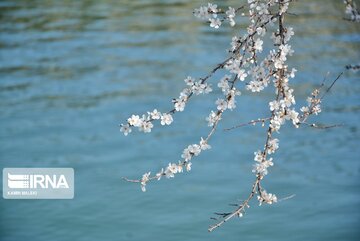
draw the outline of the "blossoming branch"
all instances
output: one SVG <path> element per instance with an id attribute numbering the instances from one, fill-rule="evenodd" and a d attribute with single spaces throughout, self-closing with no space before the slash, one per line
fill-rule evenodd
<path id="1" fill-rule="evenodd" d="M 155 173 L 147 172 L 137 179 L 123 178 L 130 182 L 139 183 L 142 191 L 146 191 L 146 187 L 150 181 L 159 180 L 163 177 L 172 178 L 177 174 L 190 171 L 192 167 L 192 160 L 204 151 L 211 148 L 209 144 L 211 138 L 215 132 L 224 112 L 235 109 L 238 98 L 241 94 L 240 88 L 244 91 L 258 93 L 267 88 L 273 88 L 274 97 L 269 103 L 269 116 L 244 124 L 255 124 L 260 122 L 267 127 L 264 146 L 255 150 L 253 170 L 255 180 L 251 187 L 251 191 L 247 199 L 238 205 L 236 209 L 227 213 L 217 213 L 220 217 L 214 225 L 210 226 L 209 231 L 212 231 L 233 217 L 239 217 L 243 216 L 245 209 L 249 207 L 250 200 L 256 195 L 260 205 L 264 203 L 273 204 L 279 200 L 276 195 L 266 191 L 262 185 L 262 181 L 274 164 L 274 160 L 271 156 L 278 150 L 280 143 L 278 136 L 280 128 L 289 120 L 296 129 L 303 124 L 315 127 L 320 127 L 306 122 L 310 115 L 318 115 L 321 111 L 321 102 L 328 89 L 320 88 L 312 91 L 311 96 L 307 99 L 308 105 L 296 110 L 294 91 L 290 84 L 292 78 L 294 78 L 297 70 L 288 66 L 287 60 L 295 53 L 289 42 L 294 34 L 293 28 L 285 25 L 285 20 L 291 0 L 247 0 L 248 4 L 237 8 L 229 7 L 226 11 L 211 3 L 194 10 L 194 15 L 198 18 L 205 21 L 216 30 L 226 23 L 235 28 L 238 15 L 243 19 L 247 17 L 249 24 L 244 34 L 233 36 L 230 44 L 229 57 L 217 65 L 205 76 L 198 78 L 189 76 L 184 79 L 185 87 L 180 93 L 178 97 L 173 99 L 173 109 L 164 112 L 156 109 L 141 115 L 133 115 L 127 119 L 127 123 L 121 124 L 120 130 L 126 137 L 135 128 L 145 133 L 149 133 L 154 127 L 154 122 L 159 122 L 163 126 L 172 124 L 175 113 L 184 111 L 189 100 L 194 96 L 209 94 L 215 88 L 219 88 L 222 94 L 215 102 L 215 106 L 205 119 L 210 129 L 207 134 L 199 138 L 199 142 L 191 144 L 185 147 L 181 155 L 181 160 L 177 162 L 171 162 L 165 167 Z M 263 41 L 272 41 L 274 48 L 269 51 L 261 58 L 259 54 L 264 51 Z M 225 72 L 214 86 L 208 83 L 215 73 L 220 71 Z M 330 87 L 335 83 L 339 76 Z"/>

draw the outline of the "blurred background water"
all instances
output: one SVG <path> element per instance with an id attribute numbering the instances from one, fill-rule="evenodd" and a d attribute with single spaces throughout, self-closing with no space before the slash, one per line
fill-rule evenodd
<path id="1" fill-rule="evenodd" d="M 147 193 L 141 193 L 139 185 L 123 182 L 121 176 L 136 178 L 149 170 L 155 172 L 170 162 L 179 160 L 183 148 L 205 136 L 208 130 L 205 118 L 214 105 L 214 100 L 221 94 L 218 89 L 208 96 L 194 97 L 185 112 L 176 114 L 173 126 L 160 128 L 157 124 L 150 135 L 133 132 L 128 138 L 119 133 L 118 124 L 134 113 L 140 114 L 155 108 L 163 112 L 171 108 L 171 99 L 177 96 L 184 86 L 183 79 L 188 75 L 200 77 L 225 58 L 231 37 L 239 31 L 244 31 L 246 23 L 239 23 L 236 31 L 226 26 L 216 32 L 192 17 L 192 10 L 207 2 L 186 0 L 56 1 L 18 1 L 2 0 L 0 7 L 0 167 L 73 167 L 75 171 L 75 198 L 71 200 L 0 200 L 0 240 L 198 240 L 360 240 L 360 195 L 359 128 L 360 94 L 359 73 L 345 72 L 325 100 L 323 111 L 314 121 L 329 124 L 344 123 L 343 127 L 326 130 L 282 128 L 280 138 L 280 150 L 275 156 L 275 165 L 263 183 L 265 188 L 281 197 L 297 194 L 294 198 L 274 205 L 258 207 L 255 201 L 242 220 L 233 220 L 211 234 L 206 232 L 214 212 L 231 210 L 230 204 L 247 196 L 254 177 L 252 173 L 253 153 L 264 144 L 265 128 L 249 127 L 226 132 L 221 129 L 268 114 L 267 103 L 273 96 L 271 89 L 258 96 L 245 91 L 238 101 L 238 109 L 225 114 L 219 130 L 210 143 L 213 148 L 195 159 L 192 171 L 172 179 L 149 184 Z M 288 18 L 287 24 L 293 26 L 296 34 L 291 43 L 296 52 L 289 60 L 289 65 L 299 70 L 293 84 L 298 104 L 301 105 L 311 89 L 321 82 L 329 71 L 329 80 L 334 79 L 350 63 L 360 63 L 360 25 L 342 20 L 345 11 L 342 1 L 316 0 L 295 1 Z M 218 1 L 221 6 L 239 6 L 245 1 Z M 220 75 L 216 75 L 211 83 L 215 84 Z"/>

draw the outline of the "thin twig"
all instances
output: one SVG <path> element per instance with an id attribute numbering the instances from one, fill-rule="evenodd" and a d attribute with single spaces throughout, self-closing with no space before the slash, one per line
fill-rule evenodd
<path id="1" fill-rule="evenodd" d="M 314 123 L 311 124 L 304 122 L 298 124 L 303 124 L 313 128 L 320 129 L 328 129 L 338 127 L 344 126 L 344 124 L 340 124 L 328 125 L 318 125 Z"/>
<path id="2" fill-rule="evenodd" d="M 122 177 L 122 179 L 128 182 L 138 183 L 141 181 L 136 179 L 135 180 L 133 179 L 129 179 L 125 177 Z"/>
<path id="3" fill-rule="evenodd" d="M 264 124 L 268 119 L 269 121 L 271 117 L 267 117 L 265 118 L 261 118 L 256 120 L 252 120 L 248 122 L 239 124 L 235 126 L 229 128 L 225 128 L 224 131 L 227 131 L 242 127 L 249 125 L 253 125 L 260 122 Z"/>
<path id="4" fill-rule="evenodd" d="M 292 198 L 296 196 L 297 195 L 293 194 L 292 195 L 279 199 L 278 198 L 278 202 L 284 201 Z"/>
<path id="5" fill-rule="evenodd" d="M 321 96 L 320 100 L 322 100 L 325 96 L 331 89 L 337 81 L 343 74 L 343 72 L 341 72 L 334 80 L 331 84 L 326 90 L 322 96 Z"/>
<path id="6" fill-rule="evenodd" d="M 215 224 L 210 226 L 208 229 L 209 232 L 211 232 L 232 218 L 237 215 L 240 216 L 240 215 L 244 210 L 245 208 L 249 206 L 248 204 L 255 194 L 258 186 L 258 184 L 260 181 L 260 176 L 258 176 L 255 181 L 251 190 L 251 192 L 246 200 L 236 209 L 219 222 Z"/>

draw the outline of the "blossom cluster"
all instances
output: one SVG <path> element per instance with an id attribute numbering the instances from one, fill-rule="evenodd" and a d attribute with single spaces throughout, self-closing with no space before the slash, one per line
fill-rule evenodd
<path id="1" fill-rule="evenodd" d="M 357 9 L 356 4 L 354 1 L 350 0 L 344 0 L 345 6 L 346 4 L 346 8 L 345 13 L 351 18 L 348 20 L 356 22 L 360 22 L 360 11 Z"/>
<path id="2" fill-rule="evenodd" d="M 178 173 L 182 173 L 184 169 L 188 172 L 191 170 L 192 163 L 191 160 L 193 156 L 198 156 L 201 152 L 211 148 L 212 147 L 208 144 L 206 139 L 201 138 L 199 144 L 194 144 L 190 145 L 184 149 L 182 155 L 181 154 L 182 160 L 178 161 L 178 163 L 169 163 L 167 167 L 163 168 L 152 177 L 150 176 L 150 172 L 145 173 L 142 177 L 140 181 L 141 185 L 141 189 L 144 193 L 146 190 L 146 185 L 150 180 L 155 179 L 160 180 L 163 175 L 167 178 L 172 178 Z"/>
<path id="3" fill-rule="evenodd" d="M 196 79 L 189 76 L 184 79 L 186 86 L 180 93 L 179 97 L 173 99 L 173 109 L 163 114 L 156 109 L 141 116 L 133 115 L 127 119 L 127 123 L 121 125 L 120 131 L 127 135 L 136 127 L 147 134 L 154 126 L 153 121 L 158 120 L 163 125 L 170 125 L 173 121 L 173 114 L 184 111 L 187 103 L 192 95 L 209 94 L 212 90 L 212 86 L 207 82 L 214 73 L 221 69 L 225 72 L 218 80 L 216 85 L 221 91 L 221 95 L 215 102 L 215 106 L 205 119 L 210 129 L 209 133 L 197 143 L 189 145 L 183 149 L 180 161 L 170 163 L 152 176 L 151 172 L 147 172 L 139 179 L 129 181 L 140 182 L 142 191 L 146 191 L 146 184 L 152 180 L 159 180 L 164 176 L 172 179 L 176 174 L 192 170 L 192 159 L 211 147 L 208 143 L 221 119 L 224 112 L 228 110 L 235 110 L 237 101 L 236 97 L 242 95 L 238 85 L 245 85 L 244 89 L 253 94 L 258 93 L 273 85 L 275 96 L 267 105 L 272 116 L 248 123 L 262 122 L 263 126 L 268 122 L 268 129 L 265 143 L 263 149 L 254 152 L 254 163 L 252 171 L 256 177 L 250 196 L 233 212 L 222 215 L 224 219 L 209 229 L 210 232 L 235 215 L 242 217 L 245 208 L 249 207 L 248 202 L 258 193 L 259 206 L 264 203 L 272 204 L 278 201 L 275 194 L 269 193 L 261 186 L 261 182 L 274 164 L 272 155 L 279 149 L 279 139 L 275 137 L 286 122 L 291 122 L 296 129 L 312 114 L 316 115 L 321 112 L 319 90 L 314 90 L 308 100 L 308 105 L 301 108 L 302 115 L 295 108 L 296 103 L 293 89 L 289 83 L 295 76 L 297 69 L 288 67 L 287 60 L 295 52 L 289 42 L 294 34 L 294 29 L 284 25 L 284 16 L 287 11 L 291 0 L 247 0 L 249 24 L 243 36 L 233 36 L 230 43 L 229 57 L 212 70 L 206 77 Z M 234 27 L 236 12 L 244 7 L 236 8 L 229 7 L 225 12 L 215 4 L 209 3 L 194 10 L 195 16 L 210 23 L 210 27 L 218 29 L 226 19 Z M 266 37 L 272 42 L 274 48 L 265 53 L 264 41 Z M 274 26 L 277 22 L 277 27 L 268 28 Z M 270 29 L 275 29 L 269 33 Z"/>
<path id="4" fill-rule="evenodd" d="M 315 89 L 307 99 L 307 104 L 309 105 L 301 107 L 300 109 L 302 113 L 302 121 L 305 121 L 309 115 L 310 116 L 312 114 L 318 115 L 321 111 L 321 97 L 319 97 L 320 91 L 319 89 Z"/>
<path id="5" fill-rule="evenodd" d="M 278 49 L 269 51 L 269 53 L 262 61 L 258 61 L 257 54 L 263 51 L 263 40 L 267 31 L 266 25 L 276 21 L 276 15 L 270 15 L 270 9 L 279 1 L 267 1 L 267 3 L 257 0 L 248 0 L 249 6 L 249 15 L 250 25 L 243 37 L 233 36 L 231 43 L 231 50 L 232 56 L 220 65 L 228 72 L 218 82 L 217 87 L 221 90 L 223 97 L 216 100 L 216 110 L 212 110 L 206 118 L 208 125 L 212 128 L 206 139 L 201 138 L 200 143 L 190 145 L 182 151 L 182 159 L 176 163 L 169 163 L 167 167 L 162 169 L 151 178 L 150 172 L 145 173 L 140 181 L 142 190 L 145 191 L 147 182 L 153 179 L 160 180 L 163 175 L 170 179 L 177 173 L 181 173 L 185 169 L 190 172 L 192 163 L 190 162 L 193 156 L 197 156 L 204 150 L 210 148 L 207 142 L 213 133 L 224 111 L 236 109 L 236 98 L 242 93 L 234 86 L 237 81 L 245 82 L 250 75 L 251 80 L 246 83 L 246 89 L 252 92 L 260 92 L 273 82 L 277 93 L 281 92 L 283 96 L 269 103 L 273 116 L 270 121 L 270 130 L 278 131 L 284 122 L 291 119 L 296 126 L 298 122 L 298 114 L 295 110 L 290 108 L 295 102 L 293 91 L 288 85 L 289 79 L 295 76 L 296 69 L 288 70 L 286 63 L 287 57 L 293 54 L 291 46 L 287 43 L 294 34 L 293 28 L 284 28 L 276 30 L 271 36 Z M 171 112 L 164 113 L 154 110 L 141 117 L 137 115 L 133 115 L 128 119 L 126 124 L 122 124 L 120 130 L 126 135 L 130 133 L 133 126 L 146 133 L 150 132 L 153 127 L 153 120 L 159 120 L 162 125 L 170 125 L 173 121 L 173 113 L 184 111 L 187 102 L 192 95 L 206 94 L 212 91 L 211 85 L 206 83 L 206 78 L 197 81 L 189 76 L 184 80 L 187 87 L 182 90 L 178 98 L 173 99 L 174 108 Z M 262 177 L 268 173 L 268 167 L 273 165 L 272 158 L 265 157 L 278 149 L 278 139 L 270 137 L 264 151 L 257 151 L 254 158 L 256 162 L 253 172 Z M 222 10 L 218 9 L 216 5 L 210 3 L 206 6 L 202 6 L 194 11 L 195 16 L 210 21 L 211 27 L 220 28 L 221 22 L 218 16 Z M 226 12 L 226 17 L 230 22 L 234 21 L 235 9 L 230 7 Z M 280 15 L 287 10 L 288 3 L 280 4 Z"/>
<path id="6" fill-rule="evenodd" d="M 211 93 L 212 89 L 210 84 L 205 83 L 201 80 L 197 81 L 192 77 L 188 76 L 184 81 L 186 83 L 187 87 L 182 90 L 178 98 L 173 99 L 174 109 L 166 113 L 162 113 L 155 109 L 152 111 L 142 115 L 141 117 L 138 115 L 133 115 L 127 119 L 127 124 L 120 124 L 120 131 L 124 133 L 125 136 L 132 132 L 132 127 L 138 127 L 139 131 L 143 131 L 145 133 L 149 133 L 154 126 L 152 122 L 155 120 L 159 120 L 161 125 L 170 125 L 173 121 L 173 117 L 172 113 L 176 112 L 180 112 L 184 111 L 186 104 L 189 99 L 193 94 L 198 95 Z"/>
<path id="7" fill-rule="evenodd" d="M 266 159 L 266 155 L 262 152 L 260 151 L 258 151 L 253 154 L 255 155 L 254 159 L 256 162 L 256 164 L 254 166 L 253 172 L 262 177 L 263 177 L 268 174 L 268 167 L 272 166 L 274 165 L 272 161 L 273 160 L 272 158 Z"/>
<path id="8" fill-rule="evenodd" d="M 268 204 L 272 204 L 276 202 L 277 202 L 277 198 L 275 194 L 269 193 L 268 193 L 264 190 L 262 191 L 261 192 L 259 196 L 258 194 L 259 205 L 261 206 L 264 202 Z"/>
<path id="9" fill-rule="evenodd" d="M 169 125 L 173 122 L 173 118 L 171 114 L 169 113 L 163 113 L 159 112 L 156 108 L 152 111 L 147 113 L 147 115 L 142 115 L 142 118 L 138 115 L 133 115 L 127 119 L 127 124 L 121 124 L 120 131 L 124 133 L 125 137 L 126 136 L 133 131 L 131 127 L 138 127 L 139 131 L 143 131 L 145 133 L 149 133 L 153 127 L 152 121 L 155 120 L 159 120 L 162 126 L 163 125 Z"/>
<path id="10" fill-rule="evenodd" d="M 224 20 L 228 20 L 231 27 L 235 26 L 236 23 L 234 19 L 236 15 L 236 11 L 234 8 L 230 7 L 228 9 L 225 13 L 225 17 L 219 19 L 219 15 L 224 12 L 220 8 L 219 10 L 216 4 L 207 3 L 209 4 L 206 6 L 202 6 L 199 8 L 194 10 L 194 13 L 195 17 L 200 18 L 198 19 L 206 20 L 210 23 L 210 27 L 217 29 L 219 28 Z"/>
<path id="11" fill-rule="evenodd" d="M 294 91 L 289 85 L 290 79 L 295 77 L 296 69 L 288 67 L 286 61 L 294 52 L 289 42 L 294 34 L 293 28 L 284 26 L 281 21 L 282 15 L 288 10 L 289 2 L 280 2 L 278 15 L 270 14 L 274 5 L 280 1 L 268 1 L 248 0 L 250 24 L 247 31 L 249 38 L 244 43 L 244 38 L 240 38 L 236 36 L 232 39 L 231 48 L 232 52 L 242 49 L 244 54 L 239 54 L 234 58 L 230 59 L 224 67 L 231 73 L 235 74 L 240 81 L 244 81 L 249 75 L 250 79 L 246 84 L 246 89 L 254 94 L 262 91 L 272 83 L 275 88 L 276 98 L 268 103 L 271 114 L 269 121 L 268 137 L 263 151 L 258 150 L 254 154 L 254 166 L 253 171 L 257 177 L 260 195 L 259 202 L 271 204 L 277 201 L 275 194 L 268 194 L 259 184 L 261 179 L 268 174 L 268 168 L 274 165 L 273 158 L 268 156 L 276 152 L 279 147 L 279 139 L 272 137 L 273 133 L 279 132 L 280 129 L 289 119 L 296 128 L 300 123 L 300 115 L 294 108 L 295 103 Z M 266 26 L 267 22 L 271 24 L 275 21 L 279 21 L 279 28 L 272 32 L 270 37 L 277 49 L 273 49 L 260 61 L 257 55 L 264 50 L 263 47 L 264 39 L 268 30 Z M 219 85 L 225 90 L 227 86 L 224 81 L 220 81 Z M 219 110 L 224 106 L 222 102 L 219 102 L 220 106 Z"/>

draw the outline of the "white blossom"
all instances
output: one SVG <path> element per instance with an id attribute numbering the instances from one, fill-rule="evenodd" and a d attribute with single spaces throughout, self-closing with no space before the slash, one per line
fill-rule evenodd
<path id="1" fill-rule="evenodd" d="M 191 162 L 187 162 L 185 165 L 186 170 L 189 172 L 191 169 L 192 163 Z"/>
<path id="2" fill-rule="evenodd" d="M 156 174 L 156 177 L 158 181 L 159 181 L 164 174 L 164 170 L 162 167 L 161 171 Z"/>
<path id="3" fill-rule="evenodd" d="M 231 77 L 230 75 L 226 75 L 221 79 L 220 80 L 217 86 L 221 89 L 224 94 L 227 94 L 229 91 L 230 87 L 228 81 L 229 81 Z"/>
<path id="4" fill-rule="evenodd" d="M 270 160 L 266 160 L 260 163 L 257 163 L 255 164 L 253 169 L 252 172 L 256 173 L 258 175 L 264 176 L 268 174 L 268 167 L 273 166 L 272 158 L 268 159 Z"/>
<path id="5" fill-rule="evenodd" d="M 295 72 L 296 74 L 297 70 L 298 69 L 292 68 L 290 75 L 291 78 L 294 78 L 295 76 Z"/>
<path id="6" fill-rule="evenodd" d="M 275 100 L 270 102 L 269 101 L 270 111 L 279 110 L 280 106 L 279 102 Z"/>
<path id="7" fill-rule="evenodd" d="M 178 99 L 177 98 L 174 102 L 174 106 L 175 110 L 180 112 L 184 111 L 185 105 L 185 101 Z"/>
<path id="8" fill-rule="evenodd" d="M 215 102 L 217 106 L 217 108 L 219 111 L 223 111 L 227 109 L 227 101 L 223 99 L 219 99 Z"/>
<path id="9" fill-rule="evenodd" d="M 206 150 L 211 148 L 211 146 L 206 142 L 208 141 L 204 140 L 201 136 L 200 145 L 201 150 Z"/>
<path id="10" fill-rule="evenodd" d="M 288 113 L 286 117 L 286 119 L 291 119 L 294 126 L 297 127 L 298 127 L 298 123 L 300 122 L 299 117 L 299 113 L 294 110 L 290 110 L 289 112 L 288 110 Z"/>
<path id="11" fill-rule="evenodd" d="M 138 127 L 142 124 L 142 120 L 140 119 L 139 115 L 132 115 L 129 119 L 128 117 L 128 122 L 130 126 L 133 126 Z"/>
<path id="12" fill-rule="evenodd" d="M 188 97 L 191 93 L 192 92 L 191 88 L 185 88 L 180 92 L 179 99 L 186 101 Z"/>
<path id="13" fill-rule="evenodd" d="M 207 118 L 206 119 L 208 122 L 208 126 L 212 127 L 216 122 L 219 118 L 219 116 L 213 111 L 211 111 L 211 112 Z"/>
<path id="14" fill-rule="evenodd" d="M 262 163 L 257 163 L 255 164 L 254 164 L 252 172 L 260 175 L 263 176 L 267 175 L 268 173 L 267 167 Z"/>
<path id="15" fill-rule="evenodd" d="M 217 7 L 217 5 L 215 4 L 208 3 L 208 11 L 212 13 L 213 13 L 214 18 L 215 17 L 217 16 L 215 15 L 214 14 L 216 14 L 218 12 Z"/>
<path id="16" fill-rule="evenodd" d="M 149 171 L 148 173 L 146 173 L 142 176 L 141 183 L 141 189 L 144 193 L 146 190 L 146 183 L 149 181 L 150 173 Z"/>
<path id="17" fill-rule="evenodd" d="M 161 118 L 161 113 L 156 110 L 158 109 L 154 109 L 153 111 L 148 113 L 152 119 L 157 120 Z"/>
<path id="18" fill-rule="evenodd" d="M 307 97 L 306 101 L 308 102 L 308 105 L 311 105 L 313 101 L 314 100 L 310 97 Z"/>
<path id="19" fill-rule="evenodd" d="M 221 20 L 217 18 L 213 18 L 209 19 L 210 21 L 210 27 L 212 27 L 216 29 L 218 29 L 221 25 Z"/>
<path id="20" fill-rule="evenodd" d="M 281 37 L 279 31 L 275 32 L 273 32 L 271 36 L 271 38 L 273 41 L 275 45 L 280 45 L 281 43 Z"/>
<path id="21" fill-rule="evenodd" d="M 229 21 L 231 27 L 232 25 L 232 28 L 236 24 L 234 20 L 235 16 L 236 12 L 235 14 L 235 9 L 231 7 L 229 7 L 229 8 L 226 12 L 227 17 Z"/>
<path id="22" fill-rule="evenodd" d="M 227 108 L 231 110 L 235 109 L 236 107 L 236 103 L 235 96 L 240 95 L 241 95 L 241 92 L 234 87 L 229 91 L 228 95 Z"/>
<path id="23" fill-rule="evenodd" d="M 176 174 L 178 171 L 178 165 L 174 163 L 169 163 L 168 167 L 166 168 L 170 170 L 169 171 L 173 173 L 174 174 Z"/>
<path id="24" fill-rule="evenodd" d="M 263 202 L 264 202 L 268 204 L 272 204 L 277 202 L 277 198 L 275 194 L 268 193 L 264 190 L 262 190 L 260 195 L 257 197 L 259 201 L 259 205 L 260 207 Z"/>
<path id="25" fill-rule="evenodd" d="M 320 105 L 315 105 L 314 107 L 313 105 L 312 112 L 316 115 L 317 115 L 321 112 L 321 108 Z"/>
<path id="26" fill-rule="evenodd" d="M 187 161 L 191 160 L 192 156 L 192 154 L 189 149 L 190 148 L 185 148 L 183 151 L 182 155 L 180 156 L 186 161 Z"/>
<path id="27" fill-rule="evenodd" d="M 284 61 L 285 59 L 286 61 L 286 57 L 284 57 L 288 55 L 290 56 L 295 52 L 291 49 L 291 45 L 286 44 L 284 45 L 280 45 L 279 48 L 281 51 L 281 55 Z"/>
<path id="28" fill-rule="evenodd" d="M 238 73 L 240 69 L 241 57 L 235 59 L 231 59 L 226 63 L 225 68 L 231 72 L 229 73 L 237 74 L 238 74 Z"/>
<path id="29" fill-rule="evenodd" d="M 271 119 L 270 124 L 270 126 L 273 130 L 278 131 L 280 130 L 281 126 L 284 122 L 284 119 L 279 117 L 280 116 L 276 115 Z"/>
<path id="30" fill-rule="evenodd" d="M 194 11 L 194 15 L 199 18 L 205 20 L 209 20 L 211 17 L 216 18 L 217 16 L 218 8 L 217 10 L 217 5 L 215 4 L 208 3 L 208 6 L 202 6 L 198 9 L 195 9 Z"/>
<path id="31" fill-rule="evenodd" d="M 197 95 L 202 94 L 207 94 L 211 92 L 212 90 L 211 86 L 209 84 L 205 83 L 201 83 L 201 81 L 198 81 L 197 83 L 196 81 L 192 87 L 192 89 L 193 93 Z"/>
<path id="32" fill-rule="evenodd" d="M 196 79 L 194 79 L 190 76 L 188 76 L 188 77 L 184 79 L 184 81 L 187 85 L 192 86 L 194 84 L 195 80 Z"/>
<path id="33" fill-rule="evenodd" d="M 204 93 L 207 94 L 211 92 L 212 92 L 212 90 L 211 85 L 206 83 L 203 90 Z"/>
<path id="34" fill-rule="evenodd" d="M 280 101 L 281 105 L 283 105 L 287 107 L 291 107 L 290 106 L 295 104 L 296 103 L 295 98 L 292 94 L 293 93 L 293 89 L 289 89 L 285 91 L 286 96 L 285 97 L 284 99 Z"/>
<path id="35" fill-rule="evenodd" d="M 259 15 L 267 14 L 269 13 L 268 10 L 268 6 L 266 4 L 262 3 L 256 7 L 256 11 L 257 10 Z"/>
<path id="36" fill-rule="evenodd" d="M 263 153 L 259 150 L 256 152 L 254 152 L 254 160 L 257 162 L 261 163 L 263 161 L 264 157 Z"/>
<path id="37" fill-rule="evenodd" d="M 253 92 L 259 92 L 263 90 L 264 89 L 264 85 L 263 87 L 262 82 L 258 81 L 251 80 L 249 83 L 249 84 L 246 85 L 247 90 L 249 90 Z"/>
<path id="38" fill-rule="evenodd" d="M 277 69 L 283 69 L 284 67 L 284 60 L 279 58 L 276 58 L 274 61 L 274 67 Z"/>
<path id="39" fill-rule="evenodd" d="M 285 13 L 287 11 L 289 4 L 288 2 L 284 2 L 284 3 L 280 5 L 280 9 L 279 14 L 281 15 Z"/>
<path id="40" fill-rule="evenodd" d="M 269 139 L 268 146 L 267 150 L 268 154 L 271 154 L 275 152 L 279 147 L 279 140 L 275 138 L 270 140 Z"/>
<path id="41" fill-rule="evenodd" d="M 206 20 L 210 18 L 211 16 L 211 14 L 209 12 L 207 7 L 202 6 L 198 9 L 195 9 L 194 12 L 194 16 L 201 19 Z"/>
<path id="42" fill-rule="evenodd" d="M 170 125 L 173 121 L 172 115 L 170 114 L 166 114 L 166 113 L 162 115 L 161 118 L 161 125 Z"/>
<path id="43" fill-rule="evenodd" d="M 189 151 L 195 156 L 198 156 L 199 155 L 201 151 L 201 147 L 199 145 L 195 144 L 188 146 Z"/>
<path id="44" fill-rule="evenodd" d="M 180 161 L 179 160 L 177 167 L 177 169 L 178 173 L 182 173 L 183 171 L 183 163 Z"/>
<path id="45" fill-rule="evenodd" d="M 305 106 L 304 106 L 300 108 L 300 111 L 304 113 L 308 113 L 309 111 L 309 107 Z"/>
<path id="46" fill-rule="evenodd" d="M 174 176 L 174 172 L 173 174 L 168 168 L 166 169 L 165 170 L 165 174 L 166 178 L 174 178 L 175 174 Z"/>
<path id="47" fill-rule="evenodd" d="M 231 51 L 235 51 L 238 47 L 239 46 L 240 38 L 236 36 L 234 36 L 233 38 L 232 36 L 231 47 Z"/>
<path id="48" fill-rule="evenodd" d="M 234 97 L 231 97 L 229 101 L 228 102 L 227 108 L 231 110 L 234 110 L 236 107 L 236 101 Z"/>
<path id="49" fill-rule="evenodd" d="M 190 145 L 186 148 L 183 150 L 183 153 L 181 157 L 187 162 L 187 161 L 191 160 L 192 156 L 195 155 L 193 156 L 198 156 L 200 154 L 201 150 L 201 146 L 196 144 L 191 144 L 193 145 Z"/>
<path id="50" fill-rule="evenodd" d="M 263 152 L 259 151 L 255 152 L 254 153 L 255 156 L 254 159 L 257 163 L 254 165 L 253 172 L 259 175 L 263 176 L 267 175 L 268 171 L 267 168 L 271 166 L 273 166 L 272 158 L 266 160 Z"/>
<path id="51" fill-rule="evenodd" d="M 152 127 L 153 129 L 153 124 L 149 121 L 143 121 L 141 125 L 139 126 L 139 130 L 143 131 L 143 132 L 147 133 L 151 132 Z"/>
<path id="52" fill-rule="evenodd" d="M 230 18 L 234 18 L 236 13 L 235 14 L 235 9 L 231 7 L 230 6 L 226 12 L 227 17 Z"/>
<path id="53" fill-rule="evenodd" d="M 244 69 L 240 69 L 237 73 L 238 78 L 242 81 L 244 81 L 247 76 L 247 74 Z"/>
<path id="54" fill-rule="evenodd" d="M 178 171 L 178 165 L 174 163 L 169 163 L 165 170 L 165 176 L 168 178 L 172 178 L 174 177 L 174 173 L 175 175 Z"/>
<path id="55" fill-rule="evenodd" d="M 293 28 L 291 27 L 290 27 L 286 29 L 284 36 L 284 41 L 287 42 L 290 40 L 291 36 L 295 35 L 294 34 Z"/>
<path id="56" fill-rule="evenodd" d="M 263 49 L 262 44 L 263 46 L 263 41 L 260 39 L 256 39 L 254 45 L 254 49 L 258 51 L 259 52 L 261 52 Z"/>
<path id="57" fill-rule="evenodd" d="M 122 123 L 120 130 L 120 131 L 124 133 L 125 137 L 126 136 L 130 133 L 132 132 L 132 130 L 129 124 L 128 124 L 123 125 Z"/>
<path id="58" fill-rule="evenodd" d="M 266 33 L 266 28 L 264 27 L 258 27 L 256 30 L 257 34 L 260 36 L 264 36 Z"/>

